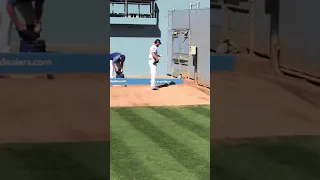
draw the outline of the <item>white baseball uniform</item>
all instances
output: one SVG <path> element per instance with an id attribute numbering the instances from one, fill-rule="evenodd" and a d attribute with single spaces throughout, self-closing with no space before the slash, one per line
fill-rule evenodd
<path id="1" fill-rule="evenodd" d="M 150 69 L 151 79 L 151 87 L 156 87 L 156 76 L 157 64 L 154 64 L 154 59 L 152 55 L 152 52 L 154 52 L 156 56 L 158 56 L 158 52 L 157 47 L 156 45 L 152 45 L 149 50 L 149 56 L 148 61 Z"/>
<path id="2" fill-rule="evenodd" d="M 7 8 L 6 8 L 8 0 L 0 0 L 0 52 L 9 52 L 10 50 L 10 33 L 12 25 L 11 20 L 7 11 Z"/>
<path id="3" fill-rule="evenodd" d="M 120 62 L 113 62 L 113 60 L 110 60 L 110 78 L 114 78 L 113 73 L 114 75 L 114 72 L 115 68 L 114 70 L 113 65 L 115 65 L 116 70 L 121 69 L 121 65 Z"/>

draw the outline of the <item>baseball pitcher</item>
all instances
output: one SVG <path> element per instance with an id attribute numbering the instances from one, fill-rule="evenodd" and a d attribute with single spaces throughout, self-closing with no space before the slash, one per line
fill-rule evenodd
<path id="1" fill-rule="evenodd" d="M 149 52 L 148 64 L 149 64 L 151 76 L 151 88 L 154 90 L 158 90 L 159 88 L 160 87 L 156 86 L 156 75 L 157 65 L 159 62 L 159 57 L 161 57 L 162 56 L 158 54 L 158 48 L 161 44 L 161 43 L 160 39 L 156 39 L 154 42 L 154 44 L 150 47 Z"/>

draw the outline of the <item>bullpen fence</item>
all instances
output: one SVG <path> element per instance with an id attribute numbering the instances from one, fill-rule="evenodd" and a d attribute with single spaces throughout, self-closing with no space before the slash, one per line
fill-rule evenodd
<path id="1" fill-rule="evenodd" d="M 272 60 L 281 71 L 308 79 L 320 83 L 320 62 L 318 61 L 320 54 L 317 47 L 318 41 L 313 41 L 319 38 L 320 25 L 309 20 L 319 15 L 318 7 L 320 6 L 320 1 L 315 1 L 304 3 L 300 0 L 293 0 L 288 3 L 287 1 L 273 0 L 243 0 L 239 1 L 225 0 L 212 0 L 211 5 L 210 23 L 211 33 L 210 41 L 211 47 L 211 52 L 226 53 L 249 53 L 260 55 Z"/>
<path id="2" fill-rule="evenodd" d="M 223 4 L 221 0 L 217 0 L 212 2 L 211 7 L 211 20 L 210 24 L 212 33 L 211 40 L 211 51 L 215 52 L 218 50 L 219 46 L 227 40 L 229 40 L 234 49 L 231 50 L 246 52 L 256 52 L 265 56 L 270 56 L 270 15 L 265 12 L 265 0 L 245 0 L 238 3 L 232 4 L 233 3 Z"/>
<path id="3" fill-rule="evenodd" d="M 305 1 L 295 0 L 291 0 L 290 3 L 286 3 L 280 0 L 279 7 L 279 23 L 279 52 L 279 62 L 281 70 L 294 74 L 315 82 L 320 83 L 320 60 L 319 43 L 320 33 L 319 35 L 320 28 L 320 24 L 312 20 L 320 15 L 318 8 L 320 5 L 320 1 L 307 1 L 303 3 Z"/>
<path id="4" fill-rule="evenodd" d="M 186 10 L 172 11 L 168 12 L 168 46 L 167 52 L 168 56 L 167 65 L 167 74 L 177 77 L 192 79 L 198 84 L 203 86 L 210 87 L 210 40 L 209 42 L 210 34 L 210 8 L 202 9 L 193 9 L 191 8 Z"/>

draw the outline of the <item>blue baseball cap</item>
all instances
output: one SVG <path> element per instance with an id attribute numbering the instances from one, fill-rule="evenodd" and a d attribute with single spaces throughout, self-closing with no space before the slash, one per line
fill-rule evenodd
<path id="1" fill-rule="evenodd" d="M 125 55 L 120 55 L 120 58 L 123 60 L 125 60 L 126 56 L 125 58 Z"/>
<path id="2" fill-rule="evenodd" d="M 161 39 L 157 39 L 153 42 L 156 43 L 162 44 L 160 40 Z"/>

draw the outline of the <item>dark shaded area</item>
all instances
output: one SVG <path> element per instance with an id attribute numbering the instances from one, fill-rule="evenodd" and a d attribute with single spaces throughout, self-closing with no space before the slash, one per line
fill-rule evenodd
<path id="1" fill-rule="evenodd" d="M 83 142 L 79 143 L 56 143 L 22 144 L 0 144 L 0 169 L 1 179 L 8 180 L 59 180 L 69 180 L 73 179 L 82 180 L 109 180 L 110 168 L 109 162 L 110 160 L 110 142 Z"/>
<path id="2" fill-rule="evenodd" d="M 110 29 L 111 29 L 110 33 L 110 37 L 161 37 L 161 32 L 158 26 L 156 25 L 118 25 L 113 24 L 115 25 L 110 25 Z"/>
<path id="3" fill-rule="evenodd" d="M 168 87 L 173 85 L 177 85 L 172 81 L 168 84 L 169 83 L 166 83 L 162 85 L 158 85 L 158 88 L 163 88 Z"/>
<path id="4" fill-rule="evenodd" d="M 69 1 L 63 1 L 63 7 L 60 1 L 45 1 L 44 6 L 44 11 L 42 20 L 43 26 L 43 30 L 40 38 L 46 40 L 47 44 L 106 44 L 109 40 L 109 19 L 110 1 L 98 0 L 94 1 L 95 8 L 88 8 L 88 2 L 82 1 L 71 0 Z M 18 43 L 20 39 L 19 38 L 18 34 L 13 27 L 11 32 L 12 36 L 12 43 Z M 72 9 L 72 12 L 69 11 Z"/>
<path id="5" fill-rule="evenodd" d="M 136 37 L 147 38 L 151 37 L 154 38 L 161 37 L 161 31 L 159 27 L 159 15 L 160 11 L 158 6 L 156 2 L 155 5 L 155 12 L 156 22 L 157 20 L 156 25 L 148 25 L 128 24 L 111 24 L 110 27 L 110 37 Z"/>
<path id="6" fill-rule="evenodd" d="M 232 140 L 221 142 L 215 142 L 214 146 L 211 145 L 211 179 L 228 180 L 251 180 L 262 179 L 285 180 L 314 179 L 320 179 L 320 174 L 317 169 L 320 165 L 320 147 L 318 144 L 319 140 L 319 136 L 293 136 L 291 137 L 278 137 Z"/>

